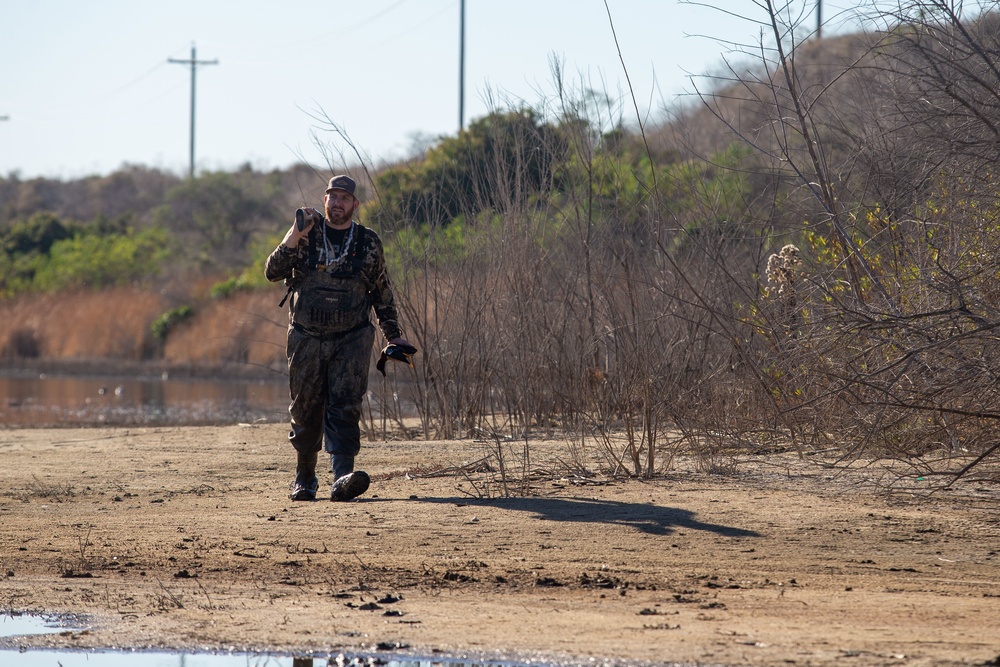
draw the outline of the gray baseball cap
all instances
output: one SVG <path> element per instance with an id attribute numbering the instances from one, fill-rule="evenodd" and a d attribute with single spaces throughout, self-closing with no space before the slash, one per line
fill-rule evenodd
<path id="1" fill-rule="evenodd" d="M 330 180 L 326 192 L 328 193 L 336 189 L 342 190 L 347 192 L 356 198 L 355 192 L 356 188 L 356 183 L 353 179 L 346 175 L 335 175 Z"/>

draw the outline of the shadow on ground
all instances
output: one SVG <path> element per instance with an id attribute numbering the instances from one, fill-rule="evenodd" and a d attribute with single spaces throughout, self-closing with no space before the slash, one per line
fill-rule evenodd
<path id="1" fill-rule="evenodd" d="M 705 531 L 732 538 L 761 537 L 759 533 L 741 528 L 699 521 L 693 511 L 644 503 L 628 503 L 615 501 L 577 498 L 524 498 L 476 499 L 451 497 L 453 498 L 420 498 L 418 502 L 472 506 L 490 507 L 531 513 L 541 520 L 607 524 L 629 526 L 650 535 L 669 535 L 680 529 Z"/>

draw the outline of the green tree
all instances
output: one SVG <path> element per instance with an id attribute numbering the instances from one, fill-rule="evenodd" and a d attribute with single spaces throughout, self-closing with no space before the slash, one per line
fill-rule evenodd
<path id="1" fill-rule="evenodd" d="M 567 147 L 558 127 L 545 123 L 537 112 L 528 109 L 492 114 L 474 122 L 456 137 L 443 139 L 438 145 L 429 150 L 422 161 L 391 167 L 376 175 L 374 181 L 380 198 L 365 212 L 377 220 L 382 228 L 419 223 L 446 225 L 460 215 L 473 217 L 481 211 L 492 209 L 505 211 L 523 204 L 550 182 L 556 164 L 565 158 Z"/>
<path id="2" fill-rule="evenodd" d="M 68 226 L 55 216 L 50 213 L 36 213 L 27 220 L 13 224 L 10 228 L 0 233 L 0 246 L 4 252 L 10 255 L 19 255 L 31 253 L 47 254 L 55 242 L 72 237 L 73 233 L 72 226 Z"/>
<path id="3" fill-rule="evenodd" d="M 103 236 L 92 234 L 79 234 L 72 238 L 59 241 L 53 244 L 48 260 L 35 272 L 33 288 L 49 291 L 75 287 L 81 285 L 93 288 L 99 288 L 145 281 L 157 275 L 170 252 L 167 232 L 156 228 L 138 231 L 131 230 L 125 235 Z"/>
<path id="4" fill-rule="evenodd" d="M 245 250 L 255 232 L 270 228 L 281 213 L 273 183 L 263 187 L 258 178 L 251 178 L 244 172 L 234 174 L 218 172 L 187 180 L 168 191 L 165 203 L 154 211 L 153 218 L 157 226 L 171 230 L 191 252 L 188 256 L 213 265 L 229 264 L 235 261 L 245 261 Z"/>

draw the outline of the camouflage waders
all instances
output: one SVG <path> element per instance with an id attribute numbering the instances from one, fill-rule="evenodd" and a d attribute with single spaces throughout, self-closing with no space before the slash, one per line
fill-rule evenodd
<path id="1" fill-rule="evenodd" d="M 294 326 L 288 329 L 287 346 L 289 372 L 291 429 L 288 439 L 299 454 L 316 453 L 323 449 L 334 458 L 346 457 L 352 460 L 360 450 L 360 422 L 362 403 L 367 387 L 371 351 L 374 341 L 374 326 L 369 323 L 353 331 L 336 336 L 318 337 L 304 333 Z"/>

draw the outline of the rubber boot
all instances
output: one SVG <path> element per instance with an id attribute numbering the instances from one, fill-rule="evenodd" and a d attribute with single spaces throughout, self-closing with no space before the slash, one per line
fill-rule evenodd
<path id="1" fill-rule="evenodd" d="M 354 458 L 342 455 L 332 455 L 331 462 L 334 475 L 334 481 L 331 494 L 331 501 L 348 501 L 364 493 L 370 487 L 370 476 L 363 471 L 354 471 Z"/>
<path id="2" fill-rule="evenodd" d="M 314 501 L 318 488 L 318 481 L 315 471 L 318 458 L 318 452 L 307 453 L 297 452 L 296 475 L 290 499 L 294 501 Z"/>

